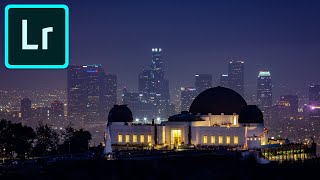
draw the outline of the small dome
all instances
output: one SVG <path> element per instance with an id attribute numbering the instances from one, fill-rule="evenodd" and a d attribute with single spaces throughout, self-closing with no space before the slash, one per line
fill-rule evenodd
<path id="1" fill-rule="evenodd" d="M 108 122 L 132 122 L 133 120 L 132 114 L 131 110 L 126 106 L 128 105 L 114 105 L 114 106 L 110 111 L 108 117 Z"/>
<path id="2" fill-rule="evenodd" d="M 238 122 L 241 123 L 262 123 L 264 122 L 263 118 L 263 114 L 261 110 L 255 105 L 249 105 L 245 107 L 240 111 L 239 118 Z"/>
<path id="3" fill-rule="evenodd" d="M 206 115 L 206 114 L 210 113 L 214 115 L 221 115 L 219 114 L 223 113 L 226 115 L 239 114 L 242 108 L 246 106 L 247 104 L 240 94 L 231 89 L 218 86 L 218 87 L 208 89 L 199 94 L 195 99 L 191 105 L 190 108 L 189 112 L 195 114 L 199 113 L 202 114 Z"/>

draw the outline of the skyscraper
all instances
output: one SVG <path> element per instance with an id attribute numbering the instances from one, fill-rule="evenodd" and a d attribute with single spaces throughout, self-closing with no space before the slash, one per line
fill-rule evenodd
<path id="1" fill-rule="evenodd" d="M 181 111 L 189 111 L 191 105 L 193 101 L 196 97 L 198 94 L 197 89 L 193 87 L 181 87 Z"/>
<path id="2" fill-rule="evenodd" d="M 31 108 L 32 104 L 30 99 L 29 98 L 25 98 L 21 100 L 20 113 L 21 111 L 21 118 L 24 119 L 31 118 L 32 109 Z"/>
<path id="3" fill-rule="evenodd" d="M 238 60 L 232 59 L 229 61 L 228 68 L 228 80 L 229 78 L 228 84 L 229 88 L 233 89 L 234 90 L 242 96 L 244 96 L 244 62 L 242 59 Z"/>
<path id="4" fill-rule="evenodd" d="M 156 112 L 153 117 L 167 117 L 168 108 L 170 105 L 169 82 L 165 77 L 165 74 L 163 66 L 162 55 L 162 48 L 152 48 L 152 60 L 151 64 L 150 69 L 146 69 L 141 73 L 139 75 L 139 80 L 138 84 L 140 96 L 142 97 L 140 100 L 152 106 L 155 106 Z"/>
<path id="5" fill-rule="evenodd" d="M 109 112 L 116 103 L 117 105 L 117 76 L 114 74 L 106 74 L 104 78 L 105 92 L 102 93 L 105 97 L 104 101 L 106 102 L 106 108 L 104 117 L 108 117 L 107 116 Z"/>
<path id="6" fill-rule="evenodd" d="M 198 93 L 200 93 L 207 89 L 208 89 L 212 87 L 212 74 L 196 74 L 195 77 L 195 88 L 197 89 Z"/>
<path id="7" fill-rule="evenodd" d="M 68 91 L 68 116 L 70 120 L 75 120 L 78 122 L 85 123 L 102 121 L 106 119 L 107 99 L 107 87 L 106 83 L 108 82 L 105 74 L 103 70 L 100 65 L 94 65 L 70 65 L 68 69 L 68 81 L 67 85 Z"/>
<path id="8" fill-rule="evenodd" d="M 288 119 L 294 119 L 298 117 L 298 105 L 299 99 L 298 101 L 298 96 L 294 95 L 284 95 L 280 96 L 280 97 L 278 105 L 281 107 L 280 114 L 281 118 Z"/>
<path id="9" fill-rule="evenodd" d="M 80 122 L 84 121 L 86 115 L 87 109 L 87 90 L 87 77 L 85 69 L 85 66 L 79 65 L 69 65 L 67 72 L 67 87 L 68 109 L 68 114 L 69 120 L 76 120 Z"/>
<path id="10" fill-rule="evenodd" d="M 223 87 L 229 88 L 228 82 L 229 84 L 229 78 L 228 74 L 221 74 L 220 79 L 220 86 Z"/>
<path id="11" fill-rule="evenodd" d="M 257 87 L 257 98 L 259 106 L 261 109 L 264 115 L 264 117 L 266 120 L 270 120 L 270 114 L 272 103 L 272 86 L 271 75 L 269 71 L 260 71 L 258 76 Z"/>
<path id="12" fill-rule="evenodd" d="M 151 96 L 154 100 L 154 104 L 155 104 L 157 108 L 158 114 L 157 116 L 164 117 L 166 117 L 167 106 L 170 104 L 169 83 L 169 81 L 165 78 L 165 74 L 163 66 L 162 55 L 162 49 L 160 48 L 153 48 L 152 50 L 152 54 L 151 75 L 151 85 L 150 92 Z"/>
<path id="13" fill-rule="evenodd" d="M 104 114 L 106 110 L 106 100 L 104 99 L 106 91 L 101 87 L 105 87 L 105 83 L 103 80 L 105 74 L 101 67 L 101 65 L 88 65 L 83 68 L 85 69 L 87 80 L 87 112 L 86 121 L 89 122 L 94 122 L 101 121 L 105 118 Z"/>

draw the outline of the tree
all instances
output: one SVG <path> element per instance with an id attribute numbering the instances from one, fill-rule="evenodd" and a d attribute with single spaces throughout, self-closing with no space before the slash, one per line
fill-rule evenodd
<path id="1" fill-rule="evenodd" d="M 33 151 L 34 155 L 41 156 L 43 156 L 51 154 L 56 154 L 58 151 L 59 140 L 59 135 L 56 131 L 51 128 L 51 126 L 46 124 L 44 125 L 40 123 L 39 123 L 36 129 L 36 136 L 37 134 L 36 144 Z"/>
<path id="2" fill-rule="evenodd" d="M 36 136 L 36 134 L 32 128 L 27 126 L 24 126 L 20 123 L 16 124 L 11 124 L 11 128 L 14 135 L 13 142 L 14 151 L 16 152 L 19 158 L 25 158 L 26 155 L 30 155 L 32 147 L 32 145 Z"/>
<path id="3" fill-rule="evenodd" d="M 78 130 L 75 129 L 70 126 L 68 126 L 63 133 L 63 137 L 64 141 L 62 145 L 60 146 L 60 150 L 65 153 L 77 153 L 86 152 L 88 149 L 89 141 L 92 139 L 91 134 L 89 131 L 86 131 L 82 129 Z"/>
<path id="4" fill-rule="evenodd" d="M 24 126 L 20 123 L 12 123 L 11 121 L 1 120 L 0 123 L 0 147 L 2 151 L 4 150 L 5 155 L 10 157 L 12 158 L 13 157 L 13 153 L 16 153 L 18 158 L 25 158 L 25 155 L 29 155 L 30 154 L 33 142 L 36 135 L 32 128 L 27 126 Z"/>

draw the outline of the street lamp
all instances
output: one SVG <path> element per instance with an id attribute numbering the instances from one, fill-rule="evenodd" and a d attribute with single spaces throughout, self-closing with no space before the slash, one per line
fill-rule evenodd
<path id="1" fill-rule="evenodd" d="M 4 155 L 3 156 L 3 165 L 5 162 L 5 151 L 6 149 L 4 147 L 3 151 Z"/>

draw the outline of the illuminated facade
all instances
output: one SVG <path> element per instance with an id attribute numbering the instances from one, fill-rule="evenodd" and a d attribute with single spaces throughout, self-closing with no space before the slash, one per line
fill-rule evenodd
<path id="1" fill-rule="evenodd" d="M 181 106 L 181 111 L 188 111 L 193 101 L 196 97 L 198 94 L 198 92 L 196 88 L 190 87 L 181 87 L 181 104 L 180 108 Z"/>
<path id="2" fill-rule="evenodd" d="M 197 89 L 198 93 L 200 93 L 207 89 L 208 89 L 212 87 L 212 74 L 196 74 L 195 77 L 195 88 Z"/>
<path id="3" fill-rule="evenodd" d="M 116 102 L 117 78 L 114 74 L 106 74 L 100 65 L 92 64 L 94 65 L 70 65 L 67 72 L 68 78 L 67 88 L 68 92 L 68 116 L 70 120 L 76 120 L 78 124 L 78 122 L 89 123 L 93 123 L 100 122 L 107 117 L 107 113 Z"/>
<path id="4" fill-rule="evenodd" d="M 264 115 L 265 119 L 270 120 L 271 115 L 272 99 L 272 84 L 270 71 L 260 71 L 258 76 L 257 87 L 257 98 L 259 106 L 261 109 Z"/>
<path id="5" fill-rule="evenodd" d="M 229 60 L 228 69 L 228 88 L 230 88 L 238 93 L 242 96 L 244 96 L 244 60 L 240 59 L 238 60 L 234 59 L 230 59 L 232 60 Z"/>
<path id="6" fill-rule="evenodd" d="M 126 106 L 115 106 L 109 115 L 108 122 L 108 127 L 110 130 L 111 142 L 114 146 L 123 145 L 152 145 L 165 146 L 173 148 L 188 145 L 213 146 L 226 146 L 248 148 L 248 149 L 259 148 L 267 142 L 267 135 L 263 121 L 263 114 L 257 106 L 253 105 L 247 105 L 244 99 L 237 93 L 231 89 L 220 87 L 215 87 L 204 91 L 196 97 L 191 106 L 189 112 L 185 112 L 169 117 L 167 121 L 160 122 L 155 120 L 152 124 L 143 124 L 134 122 L 130 109 Z"/>
<path id="7" fill-rule="evenodd" d="M 221 74 L 220 79 L 220 85 L 221 87 L 225 87 L 228 88 L 229 86 L 229 78 L 228 74 Z"/>

